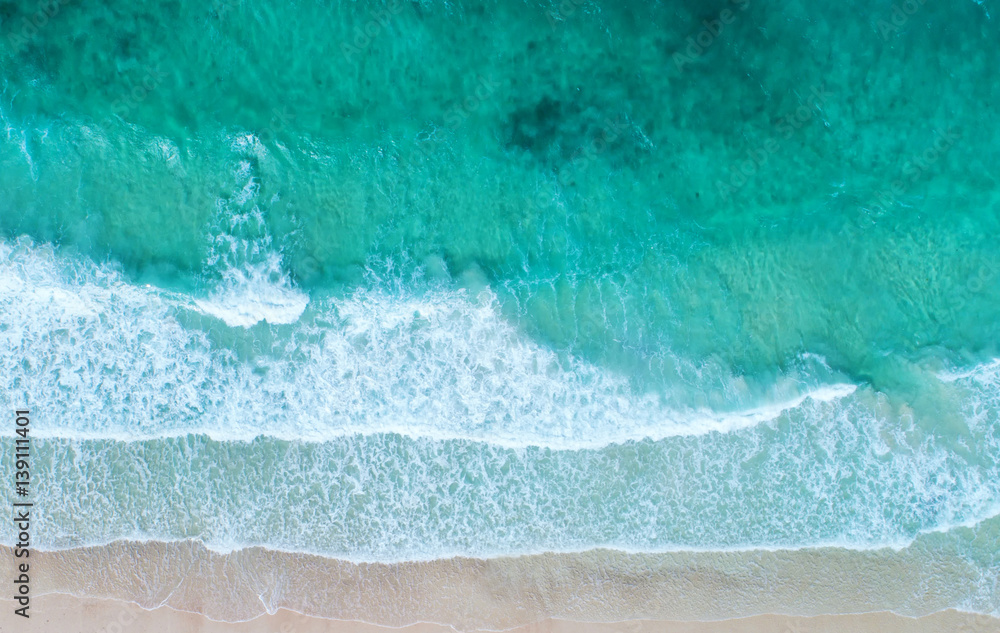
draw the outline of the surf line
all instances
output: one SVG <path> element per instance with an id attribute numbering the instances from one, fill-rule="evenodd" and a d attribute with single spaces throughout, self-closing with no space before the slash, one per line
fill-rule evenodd
<path id="1" fill-rule="evenodd" d="M 30 566 L 27 560 L 30 556 L 30 528 L 31 524 L 30 513 L 33 503 L 26 501 L 17 501 L 18 497 L 24 499 L 29 497 L 31 480 L 30 471 L 30 440 L 29 436 L 30 426 L 29 410 L 17 410 L 15 424 L 15 476 L 14 480 L 15 494 L 13 505 L 13 521 L 17 535 L 14 552 L 17 576 L 13 581 L 16 588 L 14 598 L 21 608 L 15 608 L 14 613 L 25 618 L 29 618 L 30 598 Z M 25 559 L 22 563 L 17 560 Z"/>

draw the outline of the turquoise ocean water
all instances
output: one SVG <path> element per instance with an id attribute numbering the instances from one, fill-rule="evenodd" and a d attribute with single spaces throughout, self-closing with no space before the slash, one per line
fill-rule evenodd
<path id="1" fill-rule="evenodd" d="M 927 532 L 961 531 L 959 552 L 981 573 L 965 607 L 996 613 L 1000 605 L 1000 180 L 1000 29 L 996 2 L 688 2 L 498 2 L 259 0 L 146 2 L 0 2 L 0 403 L 33 411 L 38 545 L 53 549 L 138 539 L 198 539 L 220 551 L 254 545 L 372 562 L 616 547 L 633 551 L 904 546 Z M 12 434 L 5 435 L 0 468 L 12 473 Z"/>

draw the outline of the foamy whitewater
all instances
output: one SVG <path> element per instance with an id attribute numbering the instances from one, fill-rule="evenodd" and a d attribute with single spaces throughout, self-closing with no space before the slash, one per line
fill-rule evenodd
<path id="1" fill-rule="evenodd" d="M 406 297 L 372 289 L 312 301 L 293 324 L 262 311 L 260 321 L 270 328 L 266 349 L 246 338 L 251 326 L 206 314 L 202 304 L 181 294 L 129 283 L 112 267 L 91 265 L 24 239 L 0 246 L 2 325 L 5 394 L 27 391 L 38 414 L 39 495 L 47 500 L 37 537 L 48 548 L 99 544 L 121 539 L 198 539 L 222 551 L 252 545 L 371 561 L 579 550 L 600 546 L 642 551 L 767 548 L 834 545 L 858 548 L 906 546 L 919 533 L 975 524 L 996 514 L 1000 487 L 997 399 L 998 363 L 987 363 L 940 381 L 937 387 L 965 406 L 959 438 L 924 433 L 918 421 L 867 387 L 833 383 L 796 393 L 786 384 L 809 385 L 804 378 L 777 377 L 773 393 L 794 393 L 791 398 L 733 411 L 675 410 L 666 397 L 637 393 L 621 376 L 572 357 L 563 359 L 525 338 L 499 316 L 496 296 L 440 289 Z M 259 286 L 279 298 L 295 292 L 284 278 Z"/>
<path id="2" fill-rule="evenodd" d="M 282 278 L 270 282 L 258 271 L 226 274 L 224 289 L 213 289 L 209 298 L 199 299 L 125 282 L 117 270 L 58 259 L 51 249 L 26 242 L 0 245 L 6 349 L 38 351 L 11 362 L 5 388 L 29 389 L 49 410 L 64 412 L 39 429 L 40 436 L 73 439 L 141 439 L 201 433 L 220 440 L 250 440 L 260 435 L 291 440 L 321 441 L 347 435 L 389 433 L 437 439 L 468 439 L 512 447 L 543 446 L 562 449 L 598 447 L 614 442 L 733 430 L 770 420 L 806 404 L 831 402 L 852 395 L 856 386 L 836 383 L 809 388 L 804 376 L 778 378 L 772 390 L 774 401 L 734 411 L 672 409 L 666 399 L 632 392 L 623 377 L 571 357 L 564 360 L 520 334 L 499 316 L 496 296 L 486 289 L 473 298 L 467 291 L 437 289 L 410 296 L 394 296 L 380 289 L 360 290 L 344 298 L 314 301 L 304 316 L 308 298 Z M 295 326 L 275 332 L 265 350 L 245 330 L 260 322 Z M 740 381 L 730 377 L 733 401 L 740 402 Z"/>

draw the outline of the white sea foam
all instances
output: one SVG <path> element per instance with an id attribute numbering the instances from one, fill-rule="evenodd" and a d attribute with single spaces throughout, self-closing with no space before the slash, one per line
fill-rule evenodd
<path id="1" fill-rule="evenodd" d="M 1000 370 L 1000 359 L 995 359 L 989 362 L 981 364 L 971 368 L 946 370 L 938 372 L 937 375 L 943 382 L 955 382 L 969 379 L 976 381 L 990 380 L 996 377 Z"/>
<path id="2" fill-rule="evenodd" d="M 227 275 L 226 284 L 212 293 L 210 297 L 194 299 L 192 304 L 203 313 L 218 318 L 233 327 L 250 327 L 262 321 L 274 324 L 288 324 L 296 322 L 305 310 L 309 300 L 308 295 L 290 285 L 285 277 L 280 277 L 278 282 L 273 281 L 273 272 L 280 269 L 280 257 L 273 255 L 262 265 L 258 265 L 247 271 L 233 271 Z"/>
<path id="3" fill-rule="evenodd" d="M 814 428 L 800 422 L 815 420 L 821 408 L 802 411 L 791 425 L 756 427 L 741 434 L 707 434 L 593 451 L 514 450 L 459 441 L 414 440 L 392 435 L 341 438 L 318 444 L 261 439 L 251 443 L 213 442 L 202 436 L 127 442 L 44 440 L 35 448 L 42 460 L 37 494 L 47 500 L 36 539 L 41 547 L 56 548 L 106 543 L 120 538 L 162 540 L 197 538 L 217 552 L 256 546 L 370 562 L 581 551 L 597 547 L 637 552 L 781 550 L 828 547 L 858 550 L 903 549 L 919 538 L 976 526 L 997 516 L 997 464 L 986 467 L 956 461 L 947 448 L 929 437 L 918 450 L 879 456 L 871 449 L 872 440 L 893 427 L 893 421 L 850 411 Z M 985 539 L 994 538 L 995 524 L 982 532 Z M 70 518 L 83 514 L 90 519 L 83 525 Z M 995 441 L 978 449 L 996 452 Z"/>
<path id="4" fill-rule="evenodd" d="M 40 522 L 39 544 L 73 546 L 127 537 L 200 538 L 214 549 L 256 545 L 372 560 L 417 559 L 458 554 L 488 556 L 546 550 L 573 551 L 598 546 L 637 551 L 825 546 L 902 548 L 919 533 L 976 523 L 999 499 L 996 367 L 986 365 L 945 385 L 960 392 L 969 433 L 958 446 L 876 392 L 846 384 L 816 384 L 790 396 L 789 387 L 774 388 L 772 401 L 725 411 L 680 408 L 657 396 L 637 392 L 624 377 L 580 359 L 560 356 L 526 337 L 502 317 L 496 296 L 441 289 L 416 295 L 372 286 L 338 298 L 313 300 L 288 325 L 247 328 L 217 319 L 191 296 L 130 283 L 113 268 L 59 255 L 53 248 L 21 240 L 0 245 L 0 399 L 25 393 L 35 414 L 33 431 L 53 470 L 39 475 L 39 491 L 55 513 Z M 731 393 L 745 393 L 747 387 L 734 378 Z M 91 518 L 85 526 L 67 518 L 84 514 Z"/>
<path id="5" fill-rule="evenodd" d="M 927 535 L 946 535 L 963 536 L 959 531 L 975 530 L 997 519 L 1000 510 L 996 508 L 957 524 L 948 524 L 921 531 L 915 535 L 878 543 L 859 543 L 841 539 L 820 540 L 800 545 L 770 545 L 764 544 L 720 547 L 671 545 L 656 547 L 637 547 L 599 544 L 566 548 L 554 547 L 525 547 L 502 552 L 496 551 L 443 550 L 433 551 L 413 551 L 404 556 L 392 556 L 374 557 L 360 553 L 333 553 L 305 543 L 298 545 L 238 541 L 230 535 L 208 539 L 154 535 L 138 531 L 113 537 L 43 545 L 36 548 L 43 551 L 64 551 L 90 547 L 100 547 L 122 542 L 151 544 L 196 541 L 215 554 L 228 555 L 254 548 L 289 554 L 304 554 L 345 561 L 356 564 L 390 564 L 463 558 L 492 559 L 551 554 L 580 554 L 597 550 L 616 551 L 633 555 L 687 553 L 698 554 L 719 553 L 798 552 L 821 549 L 833 549 L 863 552 L 891 551 L 900 552 L 911 547 Z"/>
<path id="6" fill-rule="evenodd" d="M 474 297 L 462 291 L 439 290 L 416 296 L 366 289 L 337 300 L 320 300 L 307 311 L 308 297 L 282 277 L 277 256 L 258 257 L 246 273 L 224 265 L 222 282 L 205 297 L 193 297 L 130 284 L 110 266 L 63 259 L 51 248 L 22 241 L 0 245 L 0 298 L 5 356 L 4 389 L 28 390 L 47 419 L 38 433 L 66 437 L 120 437 L 128 439 L 201 433 L 220 439 L 251 439 L 261 434 L 320 442 L 338 436 L 389 432 L 441 439 L 460 438 L 513 446 L 542 445 L 560 448 L 584 448 L 637 439 L 732 431 L 771 419 L 810 400 L 825 401 L 848 397 L 855 387 L 844 384 L 820 385 L 794 394 L 792 378 L 774 389 L 775 400 L 729 411 L 672 407 L 656 395 L 636 393 L 624 377 L 576 358 L 564 358 L 525 337 L 501 317 L 497 299 L 487 291 Z M 192 328 L 185 314 L 209 315 L 236 329 L 232 345 L 221 345 L 210 336 L 211 323 Z M 261 321 L 293 325 L 293 330 L 262 348 L 245 328 Z M 232 252 L 224 239 L 219 253 Z"/>
<path id="7" fill-rule="evenodd" d="M 229 326 L 247 328 L 263 321 L 273 324 L 291 324 L 299 319 L 309 302 L 309 295 L 294 287 L 283 267 L 282 257 L 272 246 L 272 240 L 259 202 L 260 184 L 250 160 L 245 158 L 238 161 L 233 169 L 234 189 L 229 197 L 216 200 L 213 227 L 209 240 L 207 268 L 216 272 L 220 278 L 208 296 L 194 299 L 193 306 L 203 313 L 222 320 Z M 267 152 L 255 135 L 245 134 L 229 138 L 233 150 L 246 156 L 262 158 Z"/>

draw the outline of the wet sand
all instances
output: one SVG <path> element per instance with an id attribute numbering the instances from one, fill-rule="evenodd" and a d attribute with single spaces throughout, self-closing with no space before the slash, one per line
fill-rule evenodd
<path id="1" fill-rule="evenodd" d="M 997 619 L 948 611 L 956 607 L 975 612 L 977 603 L 995 604 L 997 587 L 978 569 L 939 542 L 897 550 L 886 549 L 862 551 L 834 548 L 766 551 L 633 554 L 610 550 L 486 559 L 456 558 L 421 562 L 357 563 L 319 556 L 250 548 L 221 555 L 196 542 L 118 542 L 103 546 L 31 553 L 34 626 L 48 618 L 52 630 L 69 623 L 83 631 L 99 631 L 131 603 L 138 631 L 282 631 L 341 630 L 331 622 L 364 622 L 383 627 L 405 627 L 424 622 L 464 631 L 517 629 L 545 631 L 582 630 L 604 631 L 825 630 L 1000 630 Z M 11 605 L 0 619 L 3 631 L 20 631 Z M 65 615 L 83 611 L 91 615 L 79 622 Z M 800 618 L 810 618 L 813 628 L 795 628 Z M 708 622 L 732 619 L 730 629 Z M 580 622 L 616 623 L 586 628 Z M 0 548 L 0 555 L 12 560 L 9 548 Z M 665 630 L 647 622 L 672 623 Z M 294 619 L 293 629 L 280 629 Z"/>

